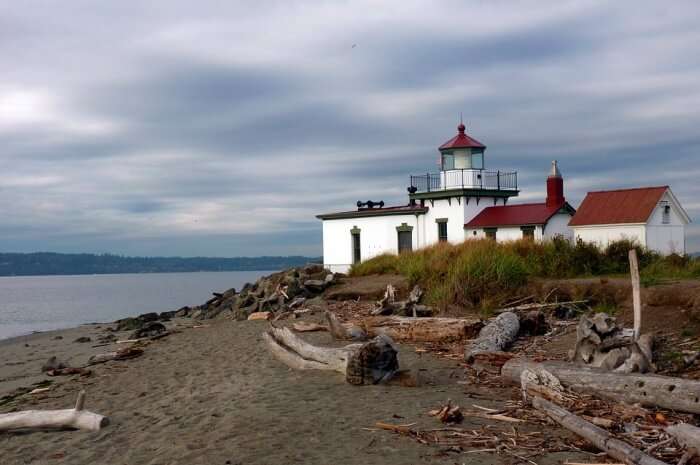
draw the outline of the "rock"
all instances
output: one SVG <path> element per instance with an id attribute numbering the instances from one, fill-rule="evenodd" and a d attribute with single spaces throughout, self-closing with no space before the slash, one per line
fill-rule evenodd
<path id="1" fill-rule="evenodd" d="M 55 340 L 62 340 L 63 338 L 63 336 L 58 335 L 53 338 Z"/>
<path id="2" fill-rule="evenodd" d="M 255 304 L 257 304 L 257 298 L 251 293 L 249 293 L 244 296 L 243 296 L 239 302 L 239 307 L 243 308 L 246 307 L 250 307 Z"/>
<path id="3" fill-rule="evenodd" d="M 118 339 L 117 338 L 114 334 L 106 334 L 108 335 L 99 336 L 97 340 L 100 343 L 109 343 L 114 342 Z"/>
<path id="4" fill-rule="evenodd" d="M 158 321 L 159 318 L 159 314 L 155 312 L 151 312 L 143 314 L 142 314 L 137 317 L 137 318 L 145 323 L 145 322 Z"/>
<path id="5" fill-rule="evenodd" d="M 297 297 L 289 303 L 288 306 L 291 309 L 293 309 L 303 305 L 307 298 L 303 297 Z"/>
<path id="6" fill-rule="evenodd" d="M 76 343 L 86 343 L 91 342 L 91 338 L 86 336 L 83 336 L 79 337 L 72 342 Z"/>
<path id="7" fill-rule="evenodd" d="M 203 314 L 203 310 L 198 308 L 199 309 L 194 310 L 191 315 L 190 315 L 192 319 L 199 319 L 201 318 Z"/>
<path id="8" fill-rule="evenodd" d="M 152 321 L 147 323 L 142 327 L 138 329 L 131 334 L 130 339 L 148 338 L 160 335 L 166 331 L 166 327 L 161 323 Z"/>
<path id="9" fill-rule="evenodd" d="M 325 270 L 322 264 L 318 264 L 314 263 L 312 264 L 307 264 L 307 265 L 303 267 L 303 272 L 309 275 L 319 273 Z"/>
<path id="10" fill-rule="evenodd" d="M 130 317 L 122 319 L 116 321 L 116 331 L 126 331 L 138 329 L 144 325 L 144 322 L 138 318 Z"/>
<path id="11" fill-rule="evenodd" d="M 175 312 L 175 317 L 180 317 L 178 318 L 186 317 L 191 313 L 192 309 L 188 306 L 184 306 L 179 309 Z"/>
<path id="12" fill-rule="evenodd" d="M 273 313 L 269 312 L 255 312 L 251 314 L 250 314 L 247 319 L 250 320 L 267 320 L 271 319 Z"/>
<path id="13" fill-rule="evenodd" d="M 333 273 L 328 273 L 324 279 L 326 285 L 328 285 L 334 282 L 335 277 Z"/>
<path id="14" fill-rule="evenodd" d="M 237 293 L 235 288 L 232 288 L 226 291 L 222 294 L 222 298 L 227 299 L 228 299 L 236 295 Z"/>
<path id="15" fill-rule="evenodd" d="M 41 370 L 42 373 L 47 372 L 53 370 L 59 370 L 68 367 L 68 364 L 60 361 L 54 356 L 52 356 L 42 365 Z"/>
<path id="16" fill-rule="evenodd" d="M 167 321 L 175 317 L 177 312 L 178 311 L 167 311 L 165 312 L 161 312 L 159 315 L 159 320 L 163 321 Z"/>
<path id="17" fill-rule="evenodd" d="M 305 281 L 304 282 L 304 287 L 313 292 L 321 292 L 325 289 L 326 285 L 326 281 L 310 279 Z"/>

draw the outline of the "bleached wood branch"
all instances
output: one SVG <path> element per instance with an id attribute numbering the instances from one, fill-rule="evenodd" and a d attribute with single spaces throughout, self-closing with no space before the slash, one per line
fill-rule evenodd
<path id="1" fill-rule="evenodd" d="M 71 409 L 38 411 L 39 410 L 31 410 L 2 414 L 0 414 L 0 431 L 20 429 L 76 428 L 91 431 L 98 431 L 103 427 L 107 426 L 109 422 L 107 417 L 91 412 L 83 410 L 85 399 L 85 391 L 81 390 L 77 399 L 75 408 Z"/>

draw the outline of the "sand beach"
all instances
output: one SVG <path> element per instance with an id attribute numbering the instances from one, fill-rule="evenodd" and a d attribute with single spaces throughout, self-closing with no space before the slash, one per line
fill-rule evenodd
<path id="1" fill-rule="evenodd" d="M 86 409 L 108 416 L 111 423 L 99 432 L 53 431 L 0 433 L 1 464 L 290 464 L 294 463 L 315 464 L 518 463 L 513 457 L 482 453 L 459 455 L 372 427 L 377 421 L 440 428 L 440 423 L 425 413 L 451 399 L 465 405 L 474 404 L 496 409 L 517 392 L 501 392 L 460 383 L 464 378 L 462 367 L 457 362 L 416 352 L 412 346 L 400 346 L 400 364 L 420 371 L 422 382 L 420 387 L 382 386 L 351 386 L 339 374 L 317 371 L 293 371 L 274 359 L 264 347 L 261 335 L 268 322 L 212 321 L 208 327 L 194 328 L 191 320 L 174 320 L 168 325 L 177 332 L 147 345 L 143 356 L 130 360 L 94 365 L 92 376 L 64 376 L 52 378 L 40 373 L 41 366 L 51 354 L 80 367 L 92 354 L 114 350 L 113 346 L 91 347 L 97 344 L 72 342 L 81 335 L 95 339 L 104 333 L 105 325 L 86 325 L 72 329 L 31 335 L 1 342 L 0 398 L 46 379 L 53 381 L 48 392 L 21 395 L 0 406 L 0 413 L 16 410 L 71 408 L 80 389 L 87 390 Z M 332 345 L 328 333 L 304 334 L 304 338 L 320 345 Z M 468 418 L 462 426 L 478 428 L 491 422 Z M 537 463 L 558 463 L 564 455 L 552 454 Z M 567 437 L 567 432 L 557 430 L 555 434 Z"/>

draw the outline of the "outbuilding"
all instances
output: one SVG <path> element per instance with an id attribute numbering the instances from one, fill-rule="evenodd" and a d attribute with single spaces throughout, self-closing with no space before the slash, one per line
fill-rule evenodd
<path id="1" fill-rule="evenodd" d="M 690 218 L 668 186 L 658 186 L 590 192 L 586 196 L 569 223 L 577 240 L 593 243 L 603 247 L 614 241 L 626 239 L 635 241 L 642 246 L 665 255 L 673 253 L 685 254 L 685 226 L 690 222 Z"/>

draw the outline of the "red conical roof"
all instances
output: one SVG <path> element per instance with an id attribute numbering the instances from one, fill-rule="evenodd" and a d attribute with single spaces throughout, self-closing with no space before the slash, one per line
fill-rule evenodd
<path id="1" fill-rule="evenodd" d="M 454 137 L 440 146 L 439 150 L 459 148 L 486 148 L 486 146 L 474 139 L 469 136 L 465 133 L 465 127 L 463 123 L 460 123 L 458 127 L 458 134 Z"/>

